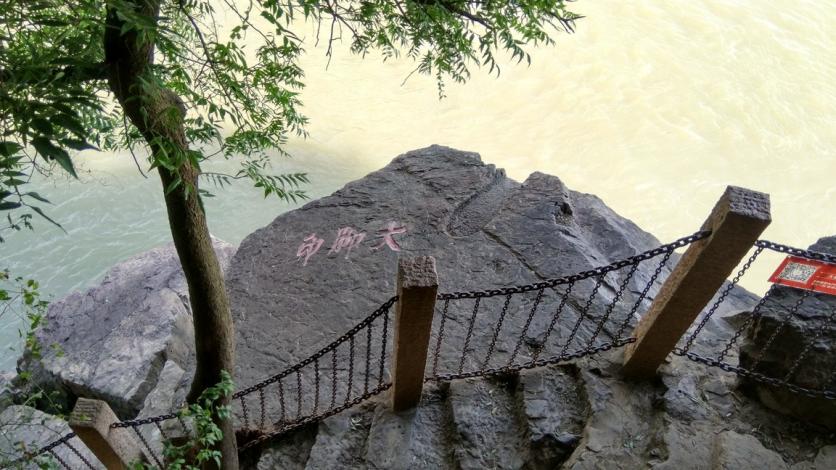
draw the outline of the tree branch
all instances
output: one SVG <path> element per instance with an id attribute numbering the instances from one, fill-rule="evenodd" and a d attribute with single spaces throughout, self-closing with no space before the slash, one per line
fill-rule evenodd
<path id="1" fill-rule="evenodd" d="M 28 68 L 23 75 L 18 71 L 6 69 L 0 69 L 0 82 L 7 82 L 12 81 L 22 76 L 26 77 L 24 83 L 36 83 L 57 80 L 64 82 L 81 82 L 103 80 L 107 80 L 108 76 L 108 66 L 104 63 L 92 63 L 88 64 L 71 65 L 55 68 L 43 66 Z"/>

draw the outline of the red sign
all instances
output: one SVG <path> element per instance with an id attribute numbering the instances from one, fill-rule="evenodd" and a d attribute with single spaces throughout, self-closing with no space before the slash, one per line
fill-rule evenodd
<path id="1" fill-rule="evenodd" d="M 788 256 L 771 276 L 769 282 L 783 285 L 832 295 L 836 295 L 836 264 L 792 256 Z"/>

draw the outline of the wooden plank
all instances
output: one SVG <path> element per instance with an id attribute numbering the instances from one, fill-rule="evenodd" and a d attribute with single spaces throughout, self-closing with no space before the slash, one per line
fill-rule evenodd
<path id="1" fill-rule="evenodd" d="M 397 288 L 398 299 L 394 327 L 393 378 L 392 406 L 395 412 L 413 408 L 419 403 L 423 386 L 427 355 L 438 285 L 438 279 L 435 266 L 435 258 L 427 256 L 412 258 L 400 259 L 398 267 Z"/>
<path id="2" fill-rule="evenodd" d="M 69 421 L 69 426 L 81 440 L 108 470 L 120 470 L 134 468 L 130 465 L 137 462 L 145 462 L 146 458 L 140 447 L 140 444 L 127 428 L 110 428 L 111 424 L 119 421 L 115 414 L 105 401 L 79 398 L 71 414 Z"/>
<path id="3" fill-rule="evenodd" d="M 641 319 L 635 330 L 636 342 L 625 347 L 623 374 L 630 377 L 643 378 L 652 376 L 696 318 L 752 247 L 754 243 L 771 221 L 769 195 L 729 185 L 701 228 L 712 232 L 709 237 L 691 244 L 661 288 L 649 310 Z"/>

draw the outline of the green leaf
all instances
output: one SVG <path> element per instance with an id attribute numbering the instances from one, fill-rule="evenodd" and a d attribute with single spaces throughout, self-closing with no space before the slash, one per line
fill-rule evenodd
<path id="1" fill-rule="evenodd" d="M 42 134 L 47 135 L 51 135 L 53 132 L 53 128 L 51 124 L 45 119 L 41 118 L 34 118 L 31 122 L 31 126 L 36 130 Z"/>
<path id="2" fill-rule="evenodd" d="M 0 141 L 0 156 L 8 157 L 18 152 L 22 149 L 21 145 L 15 142 L 7 141 Z"/>
<path id="3" fill-rule="evenodd" d="M 72 115 L 61 113 L 53 116 L 52 119 L 53 124 L 57 125 L 71 132 L 80 138 L 83 138 L 85 134 L 85 130 L 78 118 Z"/>
<path id="4" fill-rule="evenodd" d="M 9 210 L 16 209 L 22 206 L 22 204 L 18 202 L 15 202 L 3 201 L 1 202 L 0 203 L 0 210 Z"/>
<path id="5" fill-rule="evenodd" d="M 50 140 L 43 137 L 36 137 L 31 141 L 36 150 L 40 154 L 46 159 L 53 159 L 66 171 L 75 178 L 78 178 L 71 159 L 69 155 L 65 150 L 54 145 Z"/>
<path id="6" fill-rule="evenodd" d="M 75 139 L 61 139 L 60 143 L 74 150 L 80 151 L 87 150 L 99 150 L 97 147 L 83 140 Z"/>
<path id="7" fill-rule="evenodd" d="M 66 230 L 57 222 L 45 214 L 39 207 L 33 206 L 28 206 L 32 209 L 42 217 L 66 233 Z"/>
<path id="8" fill-rule="evenodd" d="M 36 192 L 28 192 L 23 194 L 24 196 L 28 196 L 45 203 L 51 204 L 51 202 Z"/>

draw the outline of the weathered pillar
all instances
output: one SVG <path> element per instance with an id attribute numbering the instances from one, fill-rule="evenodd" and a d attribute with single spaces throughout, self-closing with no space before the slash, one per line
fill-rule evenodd
<path id="1" fill-rule="evenodd" d="M 692 243 L 664 283 L 649 310 L 641 319 L 635 330 L 636 342 L 626 346 L 624 356 L 624 375 L 639 378 L 652 376 L 702 310 L 748 252 L 771 220 L 769 195 L 730 185 L 715 206 L 701 229 L 712 231 L 709 237 Z"/>
<path id="2" fill-rule="evenodd" d="M 392 407 L 395 412 L 415 407 L 420 400 L 423 386 L 425 368 L 438 284 L 434 258 L 426 256 L 399 260 L 397 282 L 398 297 L 394 328 L 393 377 Z"/>
<path id="3" fill-rule="evenodd" d="M 132 468 L 131 464 L 146 460 L 139 443 L 127 428 L 111 428 L 110 425 L 119 421 L 115 414 L 105 401 L 79 398 L 70 416 L 69 425 L 81 440 L 108 470 L 126 470 Z"/>

